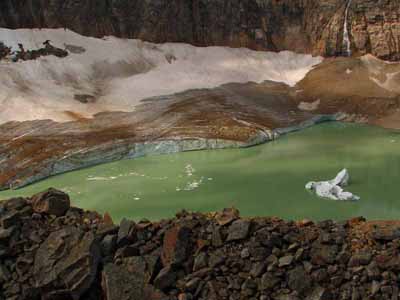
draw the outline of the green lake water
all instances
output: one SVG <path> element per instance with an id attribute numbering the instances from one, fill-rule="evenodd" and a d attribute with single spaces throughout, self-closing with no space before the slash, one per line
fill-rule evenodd
<path id="1" fill-rule="evenodd" d="M 400 212 L 400 132 L 386 130 L 374 127 L 350 124 L 334 123 L 325 123 L 300 132 L 286 135 L 275 141 L 254 148 L 190 152 L 176 154 L 147 157 L 110 163 L 53 177 L 20 190 L 0 192 L 1 199 L 19 195 L 30 195 L 50 187 L 54 187 L 68 192 L 71 197 L 73 205 L 101 212 L 109 212 L 116 221 L 124 217 L 136 219 L 146 218 L 154 220 L 173 216 L 177 211 L 183 209 L 207 212 L 233 206 L 237 207 L 244 216 L 276 216 L 286 219 L 344 219 L 361 215 L 370 219 L 399 219 Z M 348 190 L 360 196 L 361 200 L 357 202 L 343 202 L 321 199 L 304 189 L 306 181 L 331 179 L 344 167 L 348 168 L 351 176 L 351 183 Z"/>

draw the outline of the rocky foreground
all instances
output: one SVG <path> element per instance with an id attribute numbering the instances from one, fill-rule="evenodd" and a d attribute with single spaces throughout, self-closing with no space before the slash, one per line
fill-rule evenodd
<path id="1" fill-rule="evenodd" d="M 400 260 L 400 222 L 367 222 L 362 217 L 344 222 L 325 221 L 316 223 L 305 220 L 299 222 L 285 221 L 275 218 L 263 218 L 245 219 L 239 217 L 239 212 L 234 209 L 226 209 L 222 212 L 209 214 L 181 212 L 173 219 L 156 222 L 145 220 L 136 222 L 123 219 L 119 225 L 114 225 L 110 217 L 72 207 L 68 195 L 53 188 L 29 198 L 14 198 L 0 203 L 0 299 L 101 299 L 114 300 L 177 299 L 181 300 L 198 299 L 258 299 L 262 300 L 275 299 L 289 300 L 304 299 L 314 300 L 333 299 L 398 299 Z"/>

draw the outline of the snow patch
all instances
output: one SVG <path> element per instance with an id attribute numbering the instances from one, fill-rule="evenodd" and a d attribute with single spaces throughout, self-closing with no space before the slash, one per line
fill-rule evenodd
<path id="1" fill-rule="evenodd" d="M 0 86 L 0 123 L 14 120 L 21 121 L 39 119 L 52 119 L 58 121 L 67 121 L 73 118 L 65 112 L 73 112 L 87 118 L 98 112 L 107 111 L 131 111 L 145 98 L 176 93 L 191 89 L 212 88 L 231 82 L 242 83 L 253 82 L 260 83 L 267 80 L 284 83 L 293 86 L 299 81 L 317 64 L 321 62 L 322 58 L 285 51 L 279 53 L 255 51 L 241 48 L 237 49 L 222 47 L 196 47 L 181 43 L 153 44 L 138 40 L 120 39 L 114 37 L 96 38 L 82 36 L 69 30 L 57 29 L 23 29 L 13 30 L 0 28 L 0 41 L 16 50 L 21 42 L 26 50 L 39 49 L 44 41 L 49 40 L 56 47 L 69 49 L 70 54 L 62 59 L 52 56 L 42 57 L 34 61 L 23 61 L 16 63 L 1 61 Z M 73 98 L 77 95 L 93 95 L 94 103 L 81 103 Z"/>
<path id="2" fill-rule="evenodd" d="M 299 109 L 305 111 L 313 111 L 317 109 L 318 109 L 319 106 L 321 101 L 319 99 L 313 102 L 300 102 L 300 104 L 298 106 Z"/>
<path id="3" fill-rule="evenodd" d="M 400 63 L 396 62 L 389 62 L 381 60 L 371 55 L 366 55 L 361 58 L 361 60 L 368 70 L 370 75 L 370 79 L 374 82 L 380 87 L 386 90 L 391 92 L 400 93 Z"/>

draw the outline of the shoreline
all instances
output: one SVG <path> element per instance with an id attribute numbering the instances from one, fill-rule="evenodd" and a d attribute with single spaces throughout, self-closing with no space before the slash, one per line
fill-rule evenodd
<path id="1" fill-rule="evenodd" d="M 339 121 L 344 119 L 345 114 L 341 113 L 330 115 L 317 115 L 308 120 L 304 121 L 297 125 L 284 128 L 278 128 L 271 130 L 258 129 L 256 134 L 245 142 L 222 139 L 192 138 L 172 138 L 164 140 L 135 143 L 130 144 L 122 140 L 120 145 L 113 144 L 108 146 L 101 145 L 91 148 L 86 152 L 82 149 L 63 158 L 54 162 L 48 167 L 22 181 L 16 182 L 7 187 L 0 187 L 0 191 L 11 190 L 16 190 L 46 179 L 50 177 L 98 165 L 126 159 L 133 159 L 151 155 L 163 155 L 175 153 L 194 151 L 231 149 L 240 148 L 247 148 L 267 143 L 276 139 L 283 135 L 303 130 L 312 126 L 326 122 Z"/>

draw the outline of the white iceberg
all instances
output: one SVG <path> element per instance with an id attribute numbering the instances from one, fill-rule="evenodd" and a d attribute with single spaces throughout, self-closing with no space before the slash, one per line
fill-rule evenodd
<path id="1" fill-rule="evenodd" d="M 355 201 L 360 200 L 360 197 L 355 195 L 350 192 L 343 190 L 343 187 L 348 185 L 350 177 L 347 169 L 342 169 L 333 180 L 316 182 L 312 181 L 306 184 L 306 189 L 314 191 L 318 196 L 334 200 L 347 201 Z"/>

